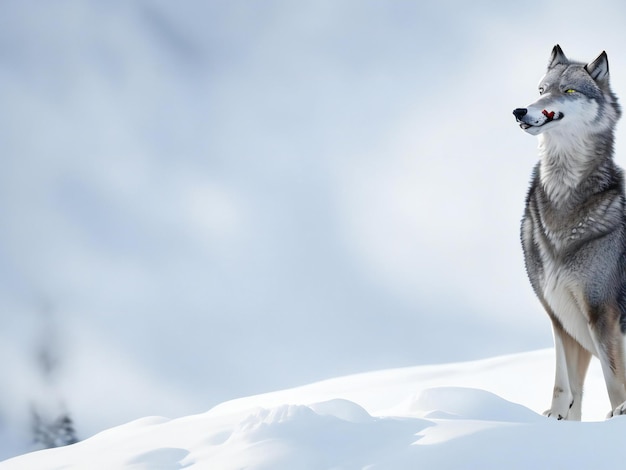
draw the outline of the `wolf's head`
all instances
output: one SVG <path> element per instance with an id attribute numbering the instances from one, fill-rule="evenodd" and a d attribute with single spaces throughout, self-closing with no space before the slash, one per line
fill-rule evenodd
<path id="1" fill-rule="evenodd" d="M 571 61 L 566 57 L 559 45 L 554 45 L 546 73 L 539 83 L 539 99 L 525 108 L 518 108 L 513 111 L 514 116 L 522 129 L 533 135 L 550 132 L 566 135 L 584 135 L 590 132 L 602 132 L 612 129 L 621 114 L 617 99 L 610 89 L 609 82 L 609 67 L 606 53 L 602 52 L 595 60 L 587 64 Z"/>

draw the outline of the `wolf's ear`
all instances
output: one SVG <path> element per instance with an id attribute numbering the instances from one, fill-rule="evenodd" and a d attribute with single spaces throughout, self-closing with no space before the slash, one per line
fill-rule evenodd
<path id="1" fill-rule="evenodd" d="M 569 62 L 567 58 L 563 52 L 560 46 L 558 44 L 553 47 L 548 67 L 549 70 L 559 64 L 568 64 Z"/>
<path id="2" fill-rule="evenodd" d="M 609 73 L 609 68 L 607 55 L 604 50 L 594 61 L 586 65 L 585 64 L 585 69 L 595 81 L 602 81 L 608 79 Z"/>

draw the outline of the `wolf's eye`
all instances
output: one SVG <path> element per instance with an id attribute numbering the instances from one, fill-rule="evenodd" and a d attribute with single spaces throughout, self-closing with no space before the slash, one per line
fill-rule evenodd
<path id="1" fill-rule="evenodd" d="M 576 93 L 576 90 L 572 89 L 567 89 L 566 88 L 565 93 L 570 94 Z"/>
<path id="2" fill-rule="evenodd" d="M 540 95 L 544 93 L 545 90 L 544 87 L 539 87 L 539 93 Z"/>

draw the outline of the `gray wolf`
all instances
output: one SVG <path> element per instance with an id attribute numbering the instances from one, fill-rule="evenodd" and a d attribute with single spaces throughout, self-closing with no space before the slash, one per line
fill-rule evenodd
<path id="1" fill-rule="evenodd" d="M 580 420 L 583 384 L 592 354 L 599 358 L 612 408 L 608 416 L 626 414 L 626 357 L 624 335 L 626 331 L 626 222 L 623 172 L 613 161 L 614 130 L 621 113 L 616 97 L 609 86 L 609 65 L 605 51 L 590 63 L 570 61 L 557 44 L 552 51 L 547 70 L 539 84 L 539 98 L 527 107 L 514 109 L 513 113 L 521 128 L 529 134 L 538 136 L 540 160 L 533 170 L 521 227 L 521 238 L 526 268 L 532 288 L 551 319 L 554 337 L 556 361 L 555 382 L 551 407 L 543 414 L 559 419 Z"/>

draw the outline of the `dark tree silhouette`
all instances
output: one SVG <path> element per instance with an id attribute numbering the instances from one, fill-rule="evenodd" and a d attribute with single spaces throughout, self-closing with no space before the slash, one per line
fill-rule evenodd
<path id="1" fill-rule="evenodd" d="M 32 427 L 32 431 L 34 438 L 34 442 L 38 447 L 47 448 L 54 448 L 73 444 L 79 441 L 71 418 L 68 413 L 64 413 L 56 419 L 49 421 L 42 417 L 41 413 L 33 406 L 31 410 Z"/>
<path id="2" fill-rule="evenodd" d="M 73 444 L 79 441 L 72 418 L 58 395 L 56 383 L 57 377 L 57 370 L 60 365 L 60 360 L 58 331 L 56 327 L 53 314 L 49 304 L 45 303 L 41 311 L 42 315 L 42 332 L 37 345 L 35 356 L 37 367 L 42 380 L 41 382 L 48 396 L 56 402 L 53 407 L 57 409 L 56 415 L 50 411 L 50 407 L 43 407 L 35 401 L 31 405 L 31 428 L 35 445 L 42 448 L 53 448 Z"/>

